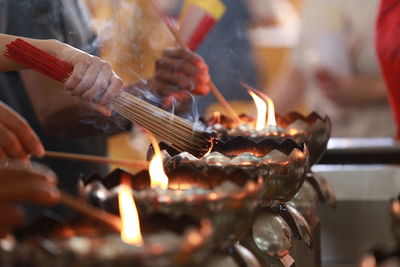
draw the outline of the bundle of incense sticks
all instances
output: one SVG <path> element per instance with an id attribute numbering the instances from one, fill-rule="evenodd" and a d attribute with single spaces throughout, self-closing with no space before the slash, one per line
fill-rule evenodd
<path id="1" fill-rule="evenodd" d="M 201 156 L 207 153 L 213 145 L 214 137 L 212 133 L 196 129 L 192 123 L 174 115 L 140 99 L 124 91 L 120 96 L 117 97 L 108 105 L 114 110 L 127 119 L 149 130 L 161 140 L 170 144 L 179 151 L 187 151 L 197 156 Z M 17 40 L 7 45 L 7 49 L 5 52 L 5 56 L 24 66 L 28 67 L 56 80 L 62 82 L 66 80 L 71 75 L 73 68 L 70 64 L 56 58 L 26 42 L 21 39 Z"/>
<path id="2" fill-rule="evenodd" d="M 17 63 L 39 72 L 55 80 L 62 82 L 66 80 L 69 77 L 73 70 L 71 64 L 65 62 L 49 54 L 21 39 L 17 38 L 16 40 L 6 46 L 6 50 L 4 56 L 8 57 Z"/>

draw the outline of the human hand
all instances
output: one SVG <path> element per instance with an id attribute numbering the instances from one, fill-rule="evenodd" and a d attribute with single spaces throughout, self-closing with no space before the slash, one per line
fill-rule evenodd
<path id="1" fill-rule="evenodd" d="M 0 239 L 8 233 L 15 227 L 22 224 L 24 220 L 24 215 L 23 211 L 19 205 L 26 203 L 42 205 L 53 205 L 57 203 L 59 199 L 59 192 L 56 186 L 57 179 L 55 174 L 46 168 L 35 165 L 31 170 L 18 165 L 14 164 L 6 167 L 0 167 Z"/>
<path id="2" fill-rule="evenodd" d="M 187 49 L 176 47 L 172 47 L 163 51 L 162 55 L 156 62 L 154 77 L 150 81 L 150 89 L 162 96 L 168 96 L 185 91 L 199 95 L 207 95 L 210 89 L 209 83 L 210 79 L 208 71 L 208 67 L 201 57 Z"/>
<path id="3" fill-rule="evenodd" d="M 315 71 L 315 77 L 318 85 L 324 95 L 334 103 L 339 106 L 358 106 L 379 103 L 386 100 L 386 92 L 381 80 L 377 78 L 371 77 L 352 76 L 343 78 L 336 76 L 329 71 L 323 68 L 320 68 Z"/>
<path id="4" fill-rule="evenodd" d="M 58 43 L 59 49 L 55 49 L 55 56 L 72 64 L 74 68 L 72 73 L 69 78 L 65 81 L 64 86 L 65 89 L 71 92 L 71 94 L 91 103 L 95 109 L 107 116 L 111 116 L 111 110 L 106 105 L 111 102 L 111 100 L 120 94 L 123 89 L 123 82 L 113 71 L 110 64 L 98 57 L 90 55 L 80 50 L 76 49 L 71 46 L 55 41 Z"/>
<path id="5" fill-rule="evenodd" d="M 20 159 L 24 159 L 28 158 L 30 154 L 40 157 L 44 155 L 44 149 L 42 144 L 37 136 L 26 121 L 18 114 L 2 102 L 0 100 L 0 159 L 16 158 Z"/>

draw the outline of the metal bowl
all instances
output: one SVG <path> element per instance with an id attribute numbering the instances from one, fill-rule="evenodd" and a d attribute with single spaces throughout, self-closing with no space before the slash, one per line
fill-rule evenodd
<path id="1" fill-rule="evenodd" d="M 262 186 L 262 180 L 256 173 L 252 176 L 239 168 L 224 169 L 198 162 L 188 165 L 176 166 L 175 168 L 166 170 L 169 181 L 170 190 L 155 190 L 150 188 L 150 179 L 148 171 L 142 171 L 134 176 L 121 170 L 115 171 L 108 176 L 97 180 L 91 180 L 81 188 L 85 196 L 94 203 L 99 203 L 100 207 L 110 212 L 118 213 L 118 204 L 117 197 L 121 176 L 129 177 L 132 182 L 133 194 L 140 214 L 151 214 L 155 212 L 162 212 L 172 217 L 177 217 L 187 214 L 196 218 L 209 218 L 213 225 L 213 242 L 217 248 L 224 248 L 241 239 L 251 226 L 255 209 L 259 205 Z M 103 188 L 99 195 L 99 186 L 93 186 L 101 182 Z M 100 195 L 102 199 L 93 200 Z"/>
<path id="2" fill-rule="evenodd" d="M 283 116 L 277 114 L 277 122 L 280 127 L 284 129 L 285 132 L 295 140 L 299 141 L 303 141 L 306 143 L 310 153 L 310 166 L 311 166 L 318 162 L 324 153 L 326 149 L 328 140 L 329 140 L 331 132 L 331 122 L 330 118 L 326 115 L 323 119 L 318 113 L 314 112 L 310 113 L 307 117 L 297 112 L 291 112 Z"/>
<path id="3" fill-rule="evenodd" d="M 213 152 L 203 158 L 199 159 L 185 153 L 179 154 L 164 144 L 160 145 L 167 153 L 172 155 L 173 157 L 167 161 L 167 168 L 173 169 L 177 166 L 190 166 L 194 164 L 202 164 L 205 166 L 212 166 L 227 170 L 234 168 L 243 170 L 250 177 L 254 176 L 263 178 L 262 202 L 262 206 L 267 207 L 277 206 L 290 200 L 297 192 L 303 183 L 308 169 L 308 149 L 304 143 L 298 144 L 291 139 L 277 140 L 274 138 L 265 138 L 259 141 L 254 141 L 250 138 L 239 136 L 226 141 L 221 141 L 213 147 Z"/>
<path id="4" fill-rule="evenodd" d="M 257 131 L 250 125 L 255 123 L 255 118 L 244 114 L 239 115 L 241 119 L 244 123 L 240 125 L 236 125 L 233 120 L 223 115 L 217 120 L 213 118 L 206 120 L 205 124 L 218 134 L 219 138 L 224 141 L 229 140 L 237 136 L 246 136 L 255 140 L 259 140 L 267 137 L 280 139 L 291 138 L 297 142 L 305 142 L 309 150 L 310 156 L 310 166 L 319 161 L 325 151 L 331 132 L 331 121 L 329 117 L 322 118 L 318 113 L 314 112 L 310 113 L 307 117 L 297 112 L 291 112 L 283 116 L 276 113 L 277 126 L 268 126 L 264 129 L 260 131 Z"/>
<path id="5" fill-rule="evenodd" d="M 131 246 L 122 242 L 119 233 L 114 233 L 110 230 L 86 220 L 78 220 L 73 222 L 63 223 L 54 221 L 50 224 L 48 219 L 37 228 L 38 223 L 34 227 L 23 229 L 26 234 L 23 239 L 17 241 L 13 240 L 3 241 L 0 245 L 0 260 L 1 266 L 8 267 L 26 266 L 35 267 L 67 267 L 71 266 L 82 267 L 137 266 L 141 267 L 188 266 L 202 266 L 212 252 L 210 248 L 212 233 L 212 227 L 209 221 L 205 220 L 200 221 L 192 220 L 187 217 L 178 219 L 153 214 L 152 216 L 139 218 L 144 242 L 142 246 Z"/>

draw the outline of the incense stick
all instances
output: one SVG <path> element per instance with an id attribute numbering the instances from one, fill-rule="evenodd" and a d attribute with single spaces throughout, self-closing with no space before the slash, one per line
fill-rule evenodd
<path id="1" fill-rule="evenodd" d="M 121 224 L 121 219 L 117 216 L 95 207 L 89 204 L 82 200 L 75 197 L 64 192 L 61 192 L 60 199 L 61 204 L 78 212 L 102 223 L 106 224 L 110 226 L 118 232 L 120 232 L 122 227 Z"/>
<path id="2" fill-rule="evenodd" d="M 157 1 L 158 0 L 150 0 L 156 12 L 163 21 L 171 33 L 174 37 L 176 41 L 179 45 L 180 46 L 184 48 L 188 48 L 186 44 L 182 39 L 177 28 L 171 23 L 163 12 Z M 217 100 L 228 113 L 237 124 L 241 124 L 241 121 L 239 117 L 232 107 L 219 90 L 213 82 L 211 80 L 209 85 L 212 92 L 216 98 Z"/>
<path id="3" fill-rule="evenodd" d="M 143 169 L 148 168 L 149 163 L 147 161 L 131 160 L 118 159 L 91 155 L 78 154 L 72 153 L 60 152 L 50 151 L 46 151 L 44 157 L 58 158 L 61 159 L 77 161 L 89 162 L 103 164 L 113 164 L 128 167 L 139 168 Z"/>

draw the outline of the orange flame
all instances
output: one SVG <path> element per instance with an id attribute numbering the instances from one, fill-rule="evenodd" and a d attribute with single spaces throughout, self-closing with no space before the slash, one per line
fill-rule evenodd
<path id="1" fill-rule="evenodd" d="M 247 89 L 254 100 L 256 104 L 258 113 L 256 128 L 256 130 L 260 130 L 264 128 L 265 126 L 265 117 L 267 117 L 261 114 L 266 114 L 265 102 L 262 106 L 258 98 L 262 98 L 263 102 L 265 101 L 267 103 L 268 111 L 268 117 L 266 123 L 269 126 L 275 126 L 277 125 L 275 115 L 275 109 L 274 104 L 271 98 L 261 92 L 261 91 L 257 90 L 242 82 L 241 81 L 241 85 Z M 262 123 L 261 120 L 264 119 L 264 126 L 261 127 Z M 257 101 L 256 99 L 253 95 L 257 96 Z"/>
<path id="2" fill-rule="evenodd" d="M 267 124 L 269 126 L 275 126 L 277 125 L 275 115 L 275 109 L 274 104 L 271 98 L 268 96 L 260 92 L 258 92 L 259 94 L 263 99 L 263 100 L 267 102 L 268 109 L 268 113 Z"/>
<path id="3" fill-rule="evenodd" d="M 265 101 L 264 103 L 263 99 L 253 92 L 249 90 L 249 93 L 253 99 L 255 103 L 257 109 L 257 113 L 256 130 L 258 131 L 262 130 L 265 126 L 266 118 L 267 107 Z"/>
<path id="4" fill-rule="evenodd" d="M 151 140 L 153 147 L 154 151 L 154 155 L 149 165 L 149 172 L 151 179 L 151 186 L 152 188 L 156 188 L 167 189 L 168 187 L 168 178 L 164 171 L 163 162 L 159 145 L 157 139 L 149 132 L 147 132 L 147 133 Z"/>
<path id="5" fill-rule="evenodd" d="M 121 236 L 122 241 L 128 244 L 132 245 L 139 246 L 143 245 L 143 240 L 141 234 L 140 228 L 139 219 L 136 206 L 131 192 L 131 188 L 129 178 L 127 179 L 123 178 L 118 196 L 119 207 L 121 218 L 122 225 Z"/>

